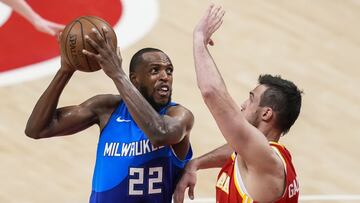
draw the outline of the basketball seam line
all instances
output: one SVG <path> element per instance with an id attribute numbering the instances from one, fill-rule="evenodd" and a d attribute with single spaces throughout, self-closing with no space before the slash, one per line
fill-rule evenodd
<path id="1" fill-rule="evenodd" d="M 78 20 L 75 20 L 74 22 L 69 29 L 69 32 L 66 37 L 65 44 L 65 51 L 64 49 L 65 53 L 65 57 L 69 60 L 68 61 L 72 66 L 76 67 L 72 62 L 70 59 L 69 55 L 68 57 L 67 45 L 68 45 L 67 43 L 69 35 L 71 30 Z"/>
<path id="2" fill-rule="evenodd" d="M 82 39 L 83 49 L 87 49 L 85 47 L 84 34 L 83 30 L 83 26 L 80 20 L 79 21 L 81 28 L 81 33 Z M 92 67 L 90 65 L 89 60 L 87 56 L 88 55 L 83 54 L 85 57 L 89 70 L 92 71 Z"/>
<path id="3" fill-rule="evenodd" d="M 109 27 L 112 28 L 112 26 L 108 23 L 105 21 L 101 19 L 96 17 L 97 16 L 82 16 L 84 17 L 80 17 L 88 21 L 92 24 L 93 24 L 95 28 L 100 32 L 98 33 L 101 33 L 99 28 L 92 22 L 88 19 L 86 18 L 88 17 L 92 17 L 104 23 Z M 107 42 L 107 40 L 105 36 L 105 31 L 104 33 L 103 29 L 101 29 L 103 34 L 103 39 L 104 37 L 105 42 Z M 115 31 L 110 30 L 108 31 L 114 33 L 115 39 L 116 37 L 116 33 L 113 32 Z"/>
<path id="4" fill-rule="evenodd" d="M 99 33 L 101 33 L 99 29 L 92 21 L 87 18 L 87 16 L 82 16 L 84 17 L 80 17 L 80 19 L 83 19 L 87 21 L 91 24 L 97 29 Z M 98 20 L 102 22 L 106 22 L 104 21 L 99 19 L 99 18 L 95 18 Z M 92 70 L 92 68 L 89 64 L 89 69 Z M 104 34 L 103 38 L 104 37 L 106 43 L 106 39 Z M 98 65 L 100 65 L 99 63 Z"/>

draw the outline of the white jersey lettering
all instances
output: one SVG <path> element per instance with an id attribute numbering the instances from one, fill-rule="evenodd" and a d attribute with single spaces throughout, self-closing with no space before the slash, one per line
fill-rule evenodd
<path id="1" fill-rule="evenodd" d="M 106 142 L 105 145 L 104 149 L 103 156 L 115 156 L 120 157 L 120 156 L 124 157 L 129 156 L 138 156 L 146 154 L 163 148 L 165 146 L 155 147 L 148 141 L 150 140 L 140 140 L 140 141 L 128 143 L 110 142 L 111 143 Z"/>

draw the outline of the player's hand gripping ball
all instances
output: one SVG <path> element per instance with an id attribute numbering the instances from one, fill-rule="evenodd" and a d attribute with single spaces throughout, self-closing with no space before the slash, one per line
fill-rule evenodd
<path id="1" fill-rule="evenodd" d="M 116 35 L 112 27 L 104 20 L 98 17 L 92 16 L 83 16 L 74 20 L 65 27 L 61 35 L 60 43 L 61 45 L 61 54 L 65 61 L 77 70 L 88 72 L 92 72 L 101 69 L 99 65 L 95 60 L 88 57 L 82 53 L 82 50 L 85 49 L 93 53 L 97 53 L 90 44 L 85 41 L 85 35 L 90 36 L 96 42 L 96 37 L 91 28 L 95 28 L 102 36 L 105 40 L 104 32 L 101 28 L 106 27 L 108 31 L 107 35 L 110 37 L 113 46 L 116 50 L 117 44 L 117 40 Z"/>

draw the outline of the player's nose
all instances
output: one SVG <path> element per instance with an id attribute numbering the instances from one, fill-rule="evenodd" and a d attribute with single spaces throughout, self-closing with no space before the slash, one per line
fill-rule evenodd
<path id="1" fill-rule="evenodd" d="M 241 106 L 241 111 L 244 111 L 246 108 L 246 101 L 242 103 Z"/>
<path id="2" fill-rule="evenodd" d="M 166 70 L 162 70 L 161 72 L 160 70 L 160 79 L 164 81 L 168 81 L 170 79 L 170 75 L 168 74 L 167 74 Z"/>

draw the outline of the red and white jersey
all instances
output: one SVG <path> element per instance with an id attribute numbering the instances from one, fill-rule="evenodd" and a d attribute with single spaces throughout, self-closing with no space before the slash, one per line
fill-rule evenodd
<path id="1" fill-rule="evenodd" d="M 216 187 L 216 203 L 256 203 L 249 195 L 242 180 L 236 159 L 236 155 L 237 154 L 233 153 L 221 170 L 218 176 Z M 285 191 L 283 195 L 276 203 L 297 203 L 299 195 L 299 186 L 294 166 L 293 167 L 291 156 L 288 150 L 282 145 L 274 142 L 270 142 L 270 145 L 279 156 L 283 162 L 285 167 L 286 175 L 286 187 Z"/>

